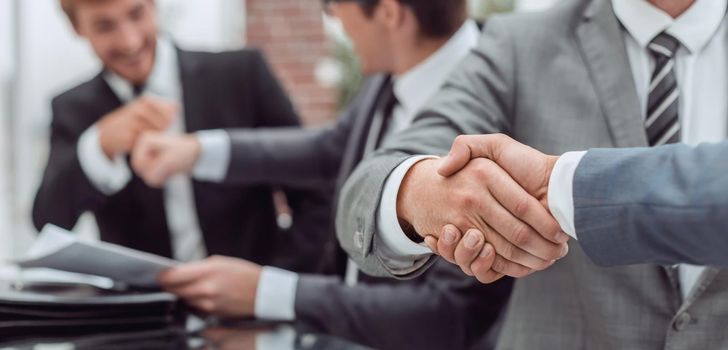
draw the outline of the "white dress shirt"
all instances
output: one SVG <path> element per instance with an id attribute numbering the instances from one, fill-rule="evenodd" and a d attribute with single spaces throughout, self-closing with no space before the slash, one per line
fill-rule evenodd
<path id="1" fill-rule="evenodd" d="M 181 261 L 192 261 L 202 259 L 207 255 L 195 207 L 194 195 L 190 178 L 185 176 L 176 176 L 166 183 L 164 189 L 164 203 L 167 222 L 170 232 L 174 258 Z M 132 173 L 124 155 L 120 154 L 109 160 L 101 149 L 97 126 L 95 124 L 81 135 L 77 151 L 82 169 L 94 186 L 103 193 L 110 196 L 122 190 L 131 179 Z M 158 38 L 153 71 L 147 81 L 143 93 L 161 98 L 178 104 L 182 108 L 167 132 L 177 134 L 185 133 L 183 96 L 179 73 L 178 55 L 173 44 L 164 38 Z M 209 178 L 223 178 L 227 168 L 217 168 L 210 170 L 208 163 L 224 161 L 229 157 L 229 148 L 211 156 L 202 157 L 196 166 L 194 173 Z M 132 84 L 112 72 L 107 72 L 104 77 L 111 89 L 123 103 L 129 103 L 134 99 Z M 212 144 L 211 148 L 216 148 L 227 136 L 225 132 L 217 131 L 199 132 L 201 142 Z"/>
<path id="2" fill-rule="evenodd" d="M 646 47 L 654 37 L 665 31 L 679 40 L 682 45 L 675 55 L 675 72 L 680 90 L 679 111 L 682 142 L 693 145 L 705 142 L 718 142 L 726 139 L 728 127 L 728 103 L 725 96 L 728 92 L 728 71 L 726 64 L 728 57 L 728 27 L 725 21 L 727 0 L 696 1 L 685 13 L 675 19 L 643 0 L 612 0 L 615 13 L 625 28 L 625 43 L 643 113 L 645 116 L 651 75 L 654 68 L 654 59 Z M 585 152 L 569 152 L 560 158 L 551 174 L 549 193 L 549 208 L 566 233 L 576 238 L 577 234 L 574 223 L 573 182 L 575 171 Z M 705 267 L 681 264 L 678 268 L 683 299 L 687 298 Z"/>
<path id="3" fill-rule="evenodd" d="M 480 33 L 474 21 L 466 21 L 460 29 L 438 50 L 422 62 L 405 73 L 394 78 L 394 93 L 398 101 L 397 106 L 393 110 L 389 127 L 383 137 L 385 142 L 395 134 L 409 127 L 420 109 L 439 89 L 449 74 L 477 43 Z M 295 296 L 298 276 L 294 273 L 274 268 L 266 267 L 262 271 L 256 296 L 255 314 L 257 318 L 283 320 L 293 320 L 295 316 Z M 374 142 L 371 134 L 367 142 L 369 146 Z"/>

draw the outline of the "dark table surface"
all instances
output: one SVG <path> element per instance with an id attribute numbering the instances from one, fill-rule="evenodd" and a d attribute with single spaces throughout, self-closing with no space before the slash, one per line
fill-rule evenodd
<path id="1" fill-rule="evenodd" d="M 323 350 L 333 349 L 342 350 L 366 350 L 367 348 L 333 337 L 322 335 L 300 333 L 291 325 L 268 325 L 252 324 L 222 327 L 213 327 L 192 333 L 181 328 L 171 328 L 130 332 L 109 332 L 101 334 L 89 334 L 81 336 L 46 335 L 31 336 L 10 340 L 0 340 L 0 349 L 57 350 L 85 349 L 104 350 L 139 350 L 143 349 L 156 350 L 188 349 L 193 350 L 221 350 L 236 349 L 279 350 L 300 349 Z"/>

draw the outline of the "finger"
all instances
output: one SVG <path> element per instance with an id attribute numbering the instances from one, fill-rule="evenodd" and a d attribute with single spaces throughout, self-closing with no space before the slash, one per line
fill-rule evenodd
<path id="1" fill-rule="evenodd" d="M 481 251 L 485 242 L 484 236 L 480 231 L 473 229 L 467 231 L 460 242 L 457 246 L 455 252 L 455 260 L 457 265 L 469 276 L 473 276 L 473 273 L 470 267 Z"/>
<path id="2" fill-rule="evenodd" d="M 133 149 L 131 157 L 132 168 L 138 172 L 146 170 L 154 159 L 157 152 L 158 146 L 156 142 L 156 138 L 154 134 L 147 132 L 141 134 L 137 140 Z"/>
<path id="3" fill-rule="evenodd" d="M 529 275 L 535 271 L 524 266 L 513 262 L 506 259 L 500 255 L 496 254 L 492 267 L 492 270 L 498 273 L 516 278 L 520 278 L 525 277 Z"/>
<path id="4" fill-rule="evenodd" d="M 177 104 L 157 98 L 145 96 L 142 101 L 147 108 L 151 112 L 144 117 L 149 118 L 149 122 L 155 125 L 161 130 L 167 129 L 179 111 L 179 107 Z"/>
<path id="5" fill-rule="evenodd" d="M 494 248 L 490 243 L 486 243 L 481 252 L 471 266 L 471 270 L 479 282 L 486 284 L 492 283 L 504 277 L 504 275 L 493 270 L 492 267 L 496 256 Z"/>
<path id="6" fill-rule="evenodd" d="M 144 177 L 144 181 L 148 186 L 156 188 L 162 187 L 172 175 L 171 165 L 168 162 L 166 158 L 162 156 L 158 156 L 156 161 L 147 169 Z"/>
<path id="7" fill-rule="evenodd" d="M 486 135 L 460 135 L 454 141 L 449 154 L 444 160 L 438 172 L 441 176 L 448 177 L 465 167 L 472 158 L 486 158 L 497 162 L 499 156 L 500 150 L 506 147 L 510 144 L 518 144 L 515 140 L 503 134 L 490 134 Z"/>
<path id="8" fill-rule="evenodd" d="M 492 205 L 490 209 L 491 213 L 488 215 L 496 218 L 492 219 L 486 219 L 487 223 L 480 223 L 483 227 L 482 231 L 485 236 L 485 240 L 493 245 L 497 254 L 501 255 L 508 260 L 531 269 L 541 270 L 546 268 L 553 259 L 549 260 L 543 259 L 526 251 L 506 238 L 508 234 L 495 228 L 498 226 L 509 228 L 515 224 L 504 221 L 517 221 L 508 211 L 497 205 Z M 533 235 L 537 236 L 539 235 L 533 232 Z"/>
<path id="9" fill-rule="evenodd" d="M 141 124 L 145 130 L 163 131 L 167 125 L 166 119 L 168 118 L 160 114 L 148 97 L 142 97 L 134 104 L 133 109 L 134 115 Z"/>
<path id="10" fill-rule="evenodd" d="M 443 160 L 438 171 L 439 174 L 444 177 L 448 177 L 456 173 L 464 168 L 468 164 L 472 157 L 472 153 L 468 142 L 471 139 L 463 139 L 463 136 L 459 136 L 455 140 L 448 155 Z"/>
<path id="11" fill-rule="evenodd" d="M 532 196 L 516 183 L 506 172 L 496 177 L 489 188 L 494 197 L 511 213 L 536 231 L 540 237 L 557 245 L 565 243 L 569 240 L 569 236 L 562 231 L 560 226 L 550 213 L 540 202 L 540 201 Z"/>
<path id="12" fill-rule="evenodd" d="M 437 250 L 440 256 L 450 263 L 457 264 L 455 258 L 455 251 L 457 246 L 461 239 L 462 235 L 460 231 L 456 226 L 452 225 L 445 225 L 441 233 L 441 237 L 437 243 Z"/>
<path id="13" fill-rule="evenodd" d="M 509 242 L 544 261 L 549 261 L 561 258 L 564 254 L 563 245 L 549 241 L 543 235 L 532 228 L 528 223 L 521 220 L 522 215 L 532 218 L 539 215 L 545 215 L 547 218 L 537 218 L 537 220 L 554 220 L 551 216 L 538 204 L 544 211 L 536 212 L 534 208 L 529 207 L 525 209 L 527 205 L 532 205 L 539 202 L 524 190 L 503 170 L 495 166 L 482 181 L 493 197 L 487 199 L 481 204 L 484 219 L 493 229 L 505 237 Z M 516 214 L 505 208 L 512 207 Z M 495 246 L 499 254 L 503 255 L 502 251 Z M 525 265 L 526 261 L 516 261 Z M 512 260 L 510 256 L 503 256 Z M 537 267 L 529 264 L 530 267 Z"/>
<path id="14" fill-rule="evenodd" d="M 424 241 L 426 245 L 435 255 L 439 255 L 438 248 L 437 250 L 438 239 L 433 236 L 429 235 L 424 238 Z"/>
<path id="15" fill-rule="evenodd" d="M 189 263 L 184 265 L 176 266 L 166 270 L 159 274 L 158 281 L 164 288 L 173 288 L 190 284 L 195 282 L 211 272 L 208 264 L 204 261 Z"/>

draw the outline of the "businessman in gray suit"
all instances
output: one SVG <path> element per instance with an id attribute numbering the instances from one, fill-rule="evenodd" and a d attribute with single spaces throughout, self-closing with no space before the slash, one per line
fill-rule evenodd
<path id="1" fill-rule="evenodd" d="M 505 133 L 550 155 L 588 148 L 653 146 L 680 141 L 692 143 L 723 140 L 727 134 L 726 109 L 728 89 L 726 1 L 699 1 L 563 0 L 547 12 L 491 17 L 477 49 L 467 57 L 409 130 L 360 165 L 342 189 L 337 216 L 337 233 L 343 247 L 368 273 L 401 277 L 417 275 L 435 259 L 430 250 L 417 243 L 429 234 L 449 241 L 456 235 L 441 229 L 452 222 L 465 236 L 462 244 L 475 245 L 480 242 L 470 228 L 480 229 L 493 249 L 484 258 L 494 259 L 492 280 L 500 274 L 525 275 L 536 269 L 543 269 L 559 256 L 560 243 L 566 240 L 558 224 L 541 205 L 547 197 L 540 193 L 528 201 L 514 202 L 500 190 L 512 185 L 498 166 L 485 159 L 472 160 L 463 170 L 446 179 L 437 173 L 441 160 L 412 156 L 446 154 L 456 135 Z M 571 244 L 569 254 L 542 272 L 516 281 L 498 348 L 507 349 L 663 349 L 728 348 L 728 275 L 719 269 L 685 265 L 669 266 L 642 265 L 607 269 L 592 264 L 577 244 Z M 417 236 L 405 244 L 398 238 Z M 385 224 L 400 221 L 403 225 Z"/>
<path id="2" fill-rule="evenodd" d="M 438 172 L 444 176 L 451 176 L 463 168 L 474 158 L 487 158 L 499 165 L 522 186 L 533 190 L 528 195 L 547 193 L 546 208 L 556 215 L 563 230 L 578 240 L 587 255 L 598 265 L 608 266 L 648 263 L 672 264 L 683 263 L 724 266 L 728 265 L 728 219 L 728 178 L 724 175 L 728 157 L 728 141 L 691 147 L 683 144 L 675 144 L 652 148 L 594 149 L 587 152 L 568 152 L 561 156 L 549 156 L 501 134 L 461 136 L 457 138 Z M 455 255 L 471 257 L 461 267 L 466 268 L 474 262 L 484 245 L 466 250 L 461 246 L 427 237 L 428 247 L 453 264 Z M 574 214 L 566 216 L 560 214 L 567 212 Z M 651 181 L 656 175 L 659 181 Z M 483 269 L 475 273 L 487 273 Z"/>
<path id="3" fill-rule="evenodd" d="M 330 4 L 331 12 L 339 17 L 352 40 L 365 73 L 373 74 L 336 124 L 323 129 L 290 128 L 249 131 L 243 130 L 227 130 L 231 142 L 222 151 L 208 148 L 186 153 L 189 138 L 177 138 L 164 135 L 149 135 L 141 140 L 134 153 L 136 170 L 151 184 L 163 183 L 166 176 L 179 171 L 188 171 L 195 160 L 206 157 L 202 153 L 229 151 L 225 183 L 238 185 L 252 183 L 306 185 L 342 183 L 366 154 L 394 136 L 396 131 L 407 128 L 418 110 L 441 86 L 447 75 L 476 44 L 480 34 L 476 24 L 467 19 L 466 0 L 422 0 L 414 1 L 380 0 L 359 2 L 345 1 Z M 457 267 L 442 261 L 421 279 L 404 282 L 359 275 L 356 265 L 348 262 L 332 231 L 330 247 L 320 247 L 321 259 L 328 262 L 320 274 L 299 274 L 257 265 L 243 260 L 219 257 L 170 270 L 160 277 L 163 286 L 206 312 L 227 317 L 254 317 L 284 321 L 297 321 L 302 327 L 316 332 L 337 335 L 377 349 L 465 349 L 480 341 L 495 322 L 504 306 L 510 292 L 512 280 L 504 280 L 497 284 L 486 286 L 462 274 Z M 436 335 L 444 323 L 448 338 Z"/>

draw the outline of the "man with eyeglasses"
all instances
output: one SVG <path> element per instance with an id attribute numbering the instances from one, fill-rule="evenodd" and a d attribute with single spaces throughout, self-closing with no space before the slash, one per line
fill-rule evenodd
<path id="1" fill-rule="evenodd" d="M 362 0 L 358 1 L 323 1 L 326 11 L 340 19 L 353 44 L 364 74 L 370 75 L 360 92 L 337 123 L 325 129 L 309 130 L 294 128 L 251 132 L 242 130 L 226 130 L 230 136 L 230 161 L 219 165 L 227 169 L 226 183 L 236 184 L 268 182 L 287 184 L 343 183 L 354 168 L 368 153 L 397 138 L 396 133 L 408 128 L 420 107 L 433 96 L 448 74 L 477 42 L 479 32 L 475 22 L 467 20 L 466 0 Z M 346 259 L 331 231 L 331 242 L 322 252 L 322 259 L 333 260 L 334 276 L 298 274 L 256 265 L 240 259 L 216 258 L 175 268 L 162 275 L 160 279 L 165 288 L 206 312 L 229 317 L 253 316 L 284 321 L 294 321 L 311 330 L 340 336 L 377 349 L 466 349 L 483 339 L 498 317 L 510 292 L 511 280 L 484 286 L 445 263 L 440 263 L 419 279 L 407 282 L 372 278 L 359 274 L 356 265 Z M 142 142 L 133 153 L 138 161 L 135 167 L 148 183 L 160 183 L 173 174 L 189 172 L 197 160 L 214 151 L 201 146 L 193 139 L 159 135 Z M 180 152 L 191 144 L 195 152 Z M 449 336 L 432 336 L 443 331 Z"/>

